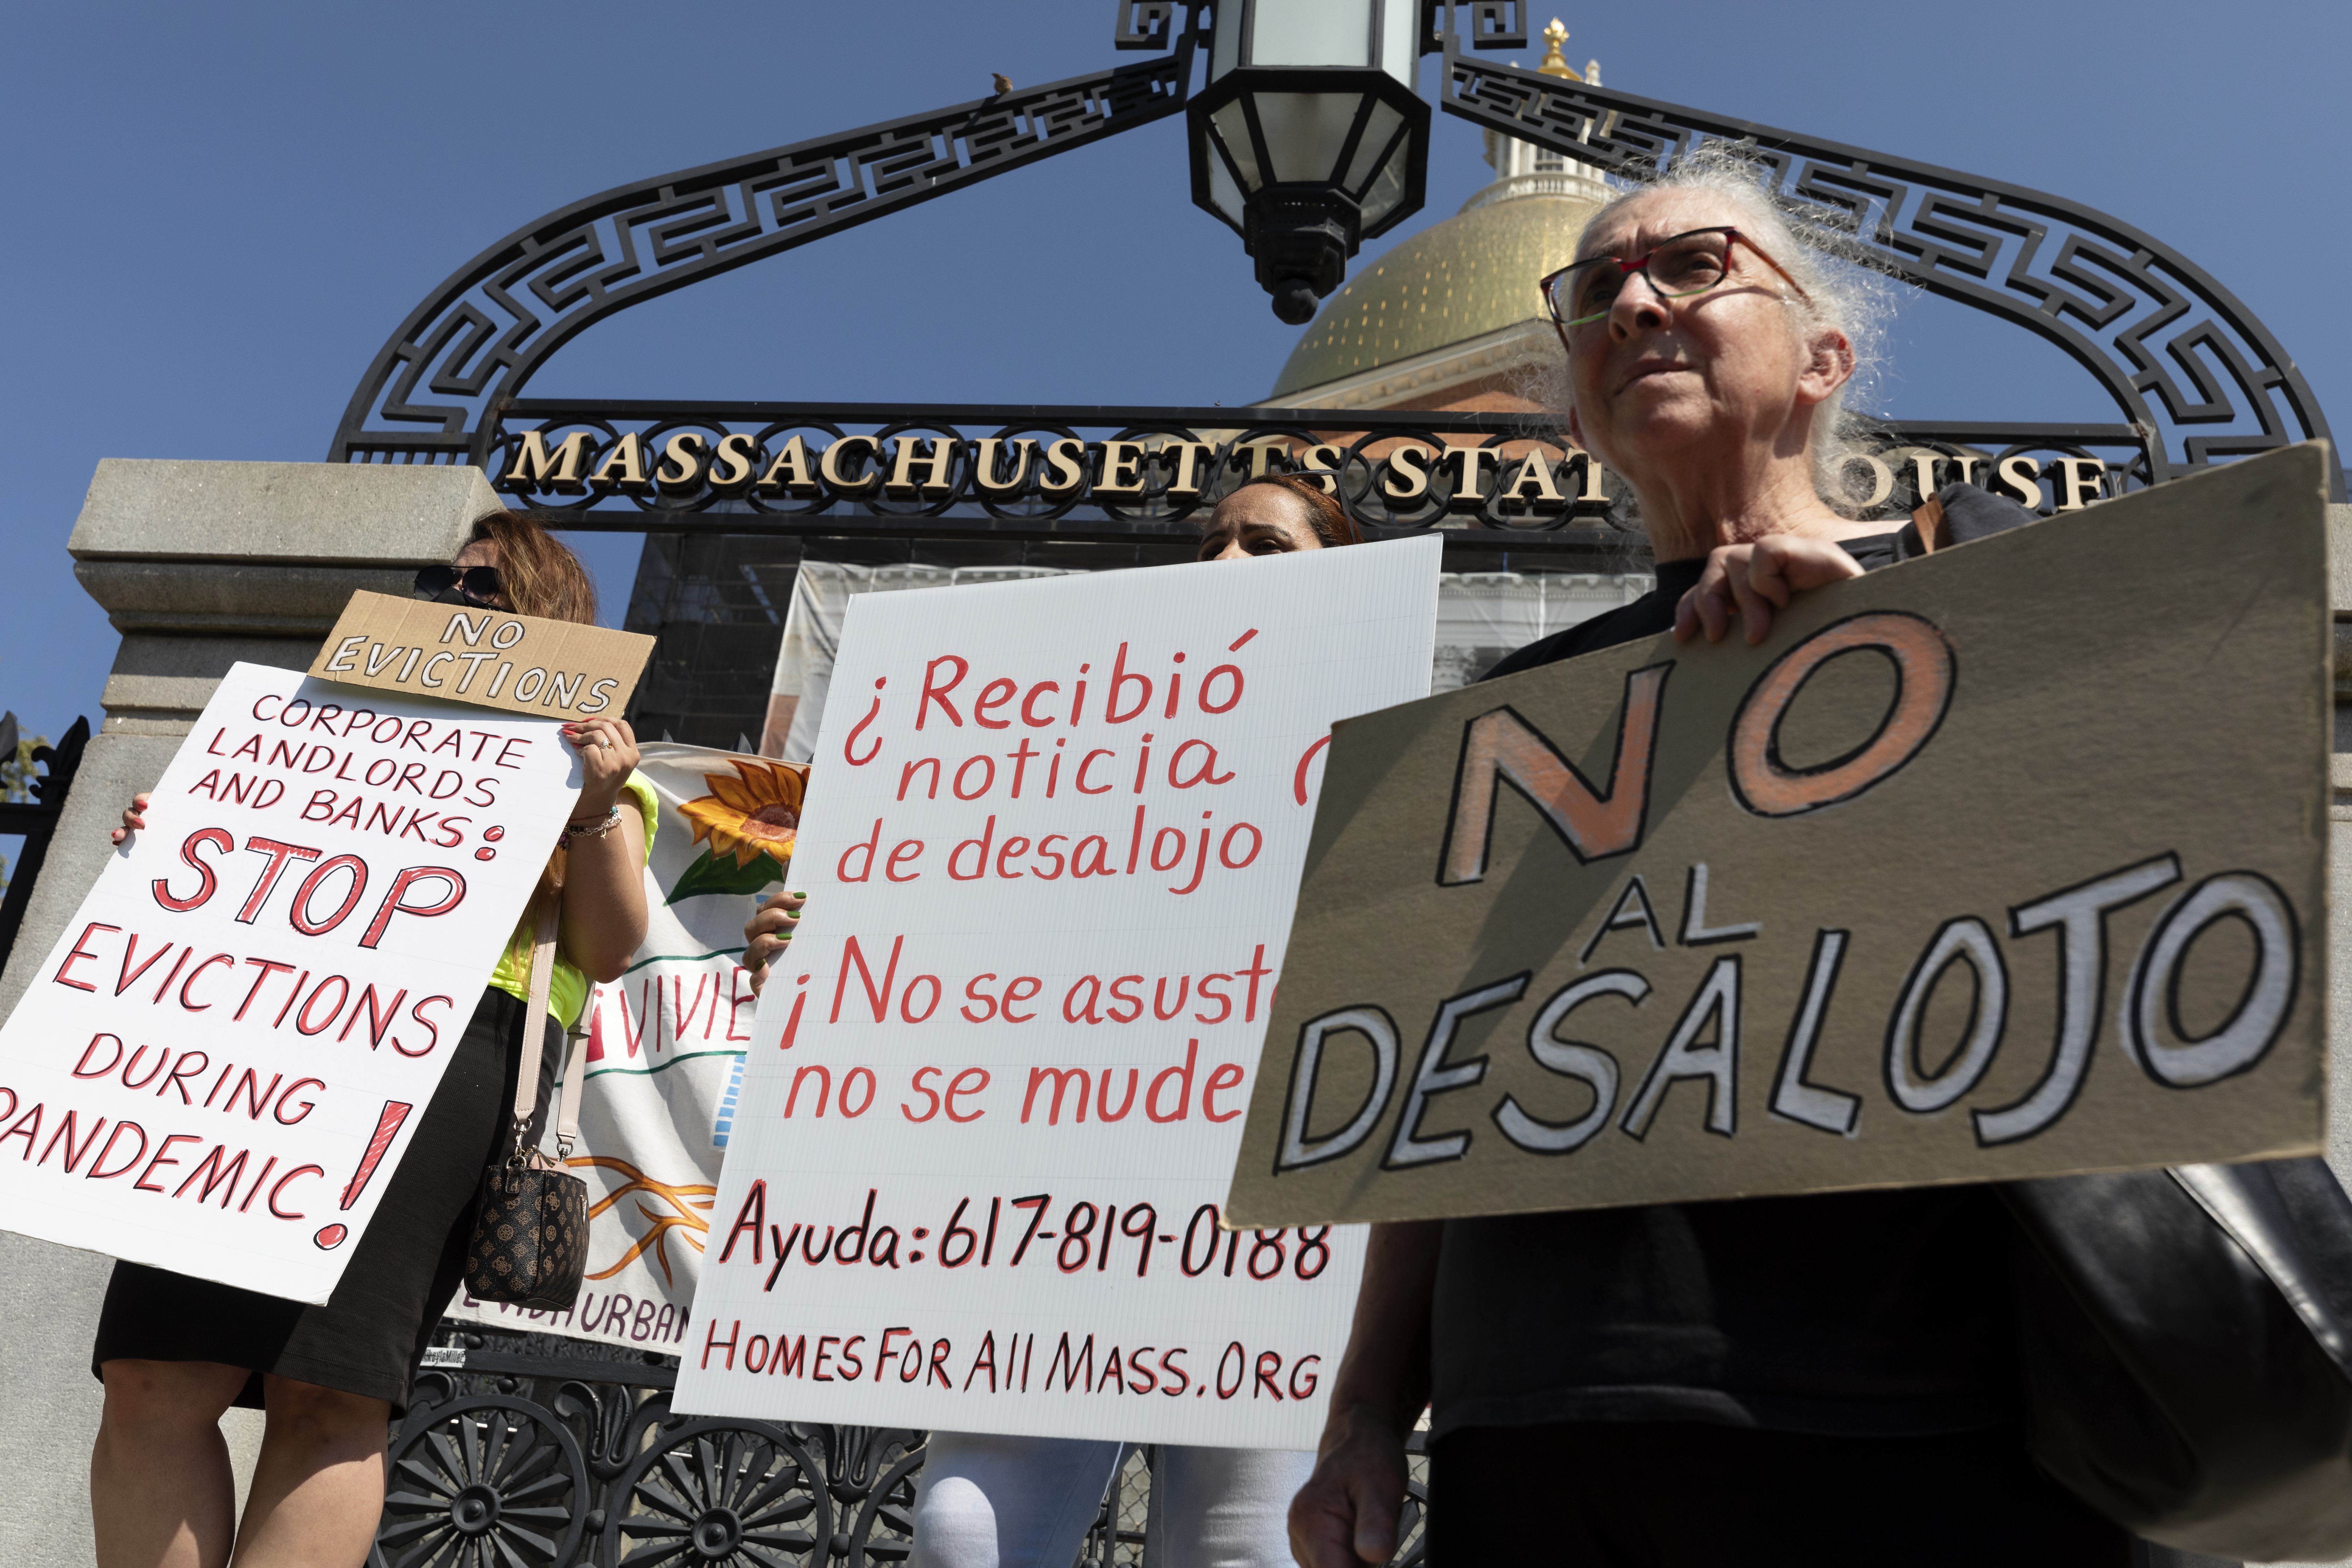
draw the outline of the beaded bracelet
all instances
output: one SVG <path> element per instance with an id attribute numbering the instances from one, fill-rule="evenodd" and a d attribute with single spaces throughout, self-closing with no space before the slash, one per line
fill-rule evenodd
<path id="1" fill-rule="evenodd" d="M 560 837 L 560 845 L 567 847 L 574 840 L 604 837 L 621 822 L 620 808 L 616 803 L 603 817 L 595 820 L 592 826 L 583 826 L 577 822 L 567 823 Z"/>

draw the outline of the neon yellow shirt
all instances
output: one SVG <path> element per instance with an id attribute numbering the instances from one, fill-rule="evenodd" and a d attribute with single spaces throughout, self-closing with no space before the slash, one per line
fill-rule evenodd
<path id="1" fill-rule="evenodd" d="M 583 1010 L 591 986 L 585 973 L 572 963 L 559 944 L 551 972 L 548 1001 L 550 1014 L 568 1028 Z M 489 985 L 527 1002 L 530 985 L 530 934 L 519 927 L 488 982 Z M 647 859 L 658 823 L 658 801 L 648 781 L 634 770 L 622 785 L 625 795 L 634 799 L 642 815 Z"/>

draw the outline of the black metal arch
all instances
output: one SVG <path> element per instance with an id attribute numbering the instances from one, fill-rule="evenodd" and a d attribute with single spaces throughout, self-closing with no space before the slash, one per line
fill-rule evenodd
<path id="1" fill-rule="evenodd" d="M 1662 171 L 1706 141 L 1741 142 L 1786 195 L 1831 207 L 1890 271 L 2055 342 L 2095 378 L 2146 441 L 2147 479 L 2157 482 L 2214 462 L 2329 434 L 2315 396 L 2268 330 L 2227 289 L 2178 252 L 2123 221 L 2053 195 L 1878 153 L 1466 57 L 1453 21 L 1465 12 L 1477 48 L 1524 41 L 1526 0 L 1478 5 L 1428 0 L 1430 43 L 1444 39 L 1443 108 L 1460 118 L 1616 174 Z M 539 218 L 474 258 L 415 309 L 369 365 L 337 428 L 329 460 L 483 464 L 500 415 L 550 355 L 590 325 L 627 307 L 1077 146 L 1176 114 L 1185 106 L 1206 6 L 1199 0 L 1118 0 L 1118 48 L 1173 49 L 1162 57 L 618 186 Z M 2342 468 L 2331 454 L 2331 495 L 2345 499 Z"/>
<path id="2" fill-rule="evenodd" d="M 1443 108 L 1471 122 L 1613 173 L 1637 176 L 1663 171 L 1706 142 L 1739 142 L 1784 195 L 1830 208 L 1878 262 L 1927 289 L 2036 332 L 2059 345 L 2097 380 L 2147 442 L 2150 479 L 2157 482 L 2221 460 L 2329 435 L 2325 416 L 2299 369 L 2259 320 L 2221 283 L 2171 247 L 2123 221 L 2054 195 L 1856 147 L 1466 57 L 1449 35 L 1444 65 Z M 2344 473 L 2331 448 L 2331 499 L 2345 500 Z"/>
<path id="3" fill-rule="evenodd" d="M 481 464 L 497 410 L 516 397 L 548 357 L 586 328 L 621 310 L 1047 157 L 1181 111 L 1189 91 L 1194 32 L 1184 30 L 1168 58 L 1115 68 L 620 185 L 544 216 L 494 244 L 443 281 L 407 318 L 375 356 L 350 401 L 331 447 L 329 461 Z"/>

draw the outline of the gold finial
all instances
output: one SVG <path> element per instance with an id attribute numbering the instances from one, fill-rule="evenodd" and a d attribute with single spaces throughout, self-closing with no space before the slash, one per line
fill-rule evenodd
<path id="1" fill-rule="evenodd" d="M 1538 68 L 1538 73 L 1559 78 L 1580 80 L 1584 79 L 1564 58 L 1561 47 L 1570 35 L 1556 16 L 1541 33 L 1548 48 Z"/>

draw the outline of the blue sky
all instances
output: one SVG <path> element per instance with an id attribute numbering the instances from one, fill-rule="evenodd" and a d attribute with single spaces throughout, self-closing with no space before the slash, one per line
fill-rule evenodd
<path id="1" fill-rule="evenodd" d="M 826 5 L 411 0 L 399 7 L 249 3 L 208 6 L 78 3 L 10 7 L 1 64 L 0 422 L 13 462 L 0 502 L 10 586 L 0 625 L 0 701 L 50 735 L 97 705 L 116 637 L 73 580 L 64 545 L 96 461 L 105 456 L 318 460 L 369 358 L 411 306 L 478 248 L 536 215 L 615 183 L 985 94 L 993 69 L 1027 85 L 1111 62 L 1112 0 Z M 1678 6 L 1559 7 L 1576 63 L 1597 55 L 1612 86 L 2068 195 L 2169 240 L 2234 290 L 2288 347 L 2338 423 L 2352 431 L 2351 221 L 2340 192 L 2352 114 L 2339 79 L 2352 25 L 2343 0 L 2243 0 L 2234 6 L 1990 0 L 1969 5 L 1685 0 Z M 604 396 L 1192 404 L 1262 398 L 1297 334 L 1274 319 L 1234 237 L 1189 204 L 1181 123 L 1152 126 L 641 307 L 592 331 L 550 361 L 534 392 Z M 1898 320 L 1882 411 L 1914 417 L 2110 420 L 2112 407 L 2058 351 L 1958 307 L 1923 299 Z M 1380 247 L 1444 218 L 1488 177 L 1474 128 L 1438 115 L 1425 211 Z M 625 601 L 637 542 L 604 535 L 588 547 L 614 615 Z"/>

